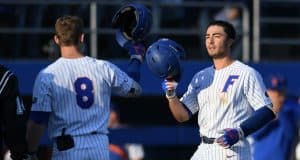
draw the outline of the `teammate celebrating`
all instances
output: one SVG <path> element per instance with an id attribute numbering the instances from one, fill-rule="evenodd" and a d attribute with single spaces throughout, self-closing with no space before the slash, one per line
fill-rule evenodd
<path id="1" fill-rule="evenodd" d="M 263 126 L 275 117 L 275 112 L 273 111 L 272 104 L 266 93 L 266 89 L 259 73 L 250 67 L 237 60 L 232 59 L 230 54 L 232 45 L 235 38 L 235 31 L 232 25 L 224 21 L 214 21 L 208 25 L 205 38 L 206 46 L 209 56 L 212 58 L 214 65 L 202 70 L 195 75 L 189 85 L 188 89 L 180 100 L 177 98 L 175 90 L 178 83 L 168 78 L 162 83 L 162 87 L 166 92 L 166 96 L 168 100 L 170 110 L 177 121 L 182 122 L 189 120 L 194 113 L 198 112 L 198 121 L 202 143 L 199 145 L 197 150 L 191 158 L 193 160 L 205 159 L 216 160 L 230 159 L 241 160 L 247 160 L 251 159 L 250 146 L 245 137 Z"/>
<path id="2" fill-rule="evenodd" d="M 298 139 L 298 134 L 300 118 L 300 107 L 295 102 L 287 100 L 287 79 L 283 75 L 279 74 L 273 74 L 265 78 L 266 85 L 268 94 L 273 102 L 274 107 L 279 114 L 277 119 L 268 124 L 264 127 L 253 134 L 252 135 L 254 141 L 253 146 L 253 159 L 256 160 L 268 159 L 277 160 L 287 160 L 296 159 L 294 156 L 296 144 Z"/>
<path id="3" fill-rule="evenodd" d="M 19 92 L 18 80 L 14 73 L 13 73 L 7 68 L 0 64 L 0 88 L 1 120 L 1 137 L 4 141 L 5 146 L 10 150 L 12 160 L 22 160 L 28 158 L 25 154 L 26 150 L 26 141 L 25 137 L 26 131 L 26 111 L 21 98 Z M 2 146 L 2 140 L 1 143 Z"/>
<path id="4" fill-rule="evenodd" d="M 111 94 L 114 93 L 123 96 L 138 96 L 141 92 L 141 88 L 139 84 L 116 66 L 107 61 L 95 59 L 84 55 L 80 47 L 84 44 L 83 23 L 81 18 L 74 16 L 65 16 L 57 19 L 55 26 L 55 32 L 54 41 L 60 46 L 61 57 L 41 71 L 36 78 L 33 93 L 33 103 L 29 119 L 27 135 L 29 151 L 33 154 L 37 151 L 40 139 L 45 128 L 48 125 L 49 138 L 53 141 L 53 150 L 52 159 L 77 160 L 87 159 L 94 160 L 109 160 L 109 144 L 107 134 L 108 133 L 107 126 L 109 115 Z M 130 62 L 130 72 L 134 79 L 139 79 L 139 71 L 140 59 L 134 58 L 139 56 L 134 55 Z M 133 46 L 129 54 L 143 54 L 144 50 L 141 45 Z"/>

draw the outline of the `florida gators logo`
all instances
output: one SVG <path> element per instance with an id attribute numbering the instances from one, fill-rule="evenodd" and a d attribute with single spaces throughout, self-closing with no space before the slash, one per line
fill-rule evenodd
<path id="1" fill-rule="evenodd" d="M 234 84 L 235 80 L 239 78 L 239 75 L 230 75 L 227 80 L 223 88 L 222 92 L 227 92 L 227 90 L 229 86 Z"/>

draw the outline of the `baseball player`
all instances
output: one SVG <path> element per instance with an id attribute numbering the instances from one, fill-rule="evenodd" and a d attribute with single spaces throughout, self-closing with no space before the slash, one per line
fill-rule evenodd
<path id="1" fill-rule="evenodd" d="M 253 146 L 253 159 L 256 160 L 270 159 L 275 160 L 288 160 L 295 159 L 294 155 L 295 149 L 297 143 L 300 118 L 300 107 L 294 102 L 289 102 L 286 100 L 287 88 L 287 82 L 286 78 L 279 74 L 273 74 L 265 78 L 265 80 L 268 94 L 273 102 L 274 107 L 279 113 L 277 119 L 268 124 L 264 127 L 253 134 L 254 143 Z"/>
<path id="2" fill-rule="evenodd" d="M 22 99 L 19 93 L 18 79 L 17 79 L 16 75 L 3 65 L 0 65 L 0 88 L 1 120 L 1 141 L 0 143 L 2 148 L 3 141 L 2 143 L 3 139 L 5 145 L 10 151 L 11 155 L 10 157 L 14 160 L 21 160 L 27 157 L 25 154 L 26 150 L 26 141 L 25 137 L 26 131 L 26 127 L 27 113 L 23 104 Z"/>
<path id="3" fill-rule="evenodd" d="M 182 122 L 189 120 L 193 114 L 198 113 L 198 118 L 199 130 L 202 142 L 191 158 L 191 160 L 207 159 L 212 160 L 222 160 L 226 159 L 243 160 L 247 160 L 251 159 L 250 145 L 245 137 L 263 126 L 275 117 L 275 112 L 273 109 L 272 104 L 266 93 L 266 89 L 259 73 L 250 67 L 237 60 L 232 59 L 230 54 L 231 48 L 235 38 L 235 32 L 234 28 L 230 23 L 223 21 L 214 21 L 209 24 L 205 36 L 205 42 L 208 53 L 213 61 L 213 65 L 202 70 L 195 74 L 184 95 L 179 99 L 176 95 L 176 88 L 178 83 L 169 77 L 162 84 L 162 88 L 165 90 L 171 112 L 177 121 Z"/>
<path id="4" fill-rule="evenodd" d="M 57 160 L 82 160 L 86 159 L 93 160 L 109 160 L 109 144 L 107 134 L 108 133 L 107 126 L 109 115 L 111 94 L 116 94 L 120 96 L 138 96 L 141 92 L 141 87 L 137 82 L 139 74 L 135 74 L 139 71 L 140 59 L 135 57 L 141 57 L 145 50 L 142 45 L 131 46 L 130 54 L 133 55 L 130 62 L 132 78 L 122 71 L 116 66 L 108 61 L 95 59 L 84 55 L 80 47 L 84 44 L 83 23 L 82 19 L 76 16 L 64 16 L 57 19 L 55 26 L 55 32 L 54 39 L 56 43 L 60 47 L 61 57 L 41 71 L 36 78 L 33 91 L 33 99 L 31 111 L 29 119 L 27 135 L 28 145 L 28 149 L 31 155 L 34 155 L 38 149 L 39 141 L 46 126 L 48 126 L 49 137 L 53 143 L 53 148 L 52 159 Z"/>

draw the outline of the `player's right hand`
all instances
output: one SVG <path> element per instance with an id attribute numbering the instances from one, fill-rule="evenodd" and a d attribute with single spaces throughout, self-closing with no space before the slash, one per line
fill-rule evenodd
<path id="1" fill-rule="evenodd" d="M 135 42 L 132 42 L 128 43 L 123 47 L 128 50 L 128 54 L 130 55 L 130 59 L 136 59 L 140 61 L 141 62 L 142 62 L 145 55 L 146 49 L 144 45 L 145 44 L 139 43 L 141 42 L 133 43 Z"/>
<path id="2" fill-rule="evenodd" d="M 165 92 L 166 96 L 168 99 L 172 99 L 172 98 L 176 97 L 176 89 L 178 85 L 178 84 L 175 80 L 171 79 L 165 79 L 162 83 L 162 88 Z"/>

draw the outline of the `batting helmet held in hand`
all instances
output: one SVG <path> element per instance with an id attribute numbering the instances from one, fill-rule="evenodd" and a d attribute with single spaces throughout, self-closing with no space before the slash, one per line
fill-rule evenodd
<path id="1" fill-rule="evenodd" d="M 150 11 L 144 5 L 140 4 L 135 4 L 131 3 L 123 6 L 117 11 L 112 20 L 112 26 L 115 28 L 119 28 L 119 29 L 116 33 L 116 39 L 120 46 L 123 47 L 127 41 L 140 41 L 144 40 L 144 39 L 150 31 L 152 24 L 152 15 Z"/>
<path id="2" fill-rule="evenodd" d="M 146 61 L 149 68 L 151 72 L 160 78 L 171 78 L 175 80 L 175 81 L 179 81 L 182 70 L 180 66 L 180 60 L 182 60 L 185 56 L 185 52 L 183 47 L 174 41 L 166 38 L 162 38 L 155 42 L 147 49 L 146 54 Z"/>

